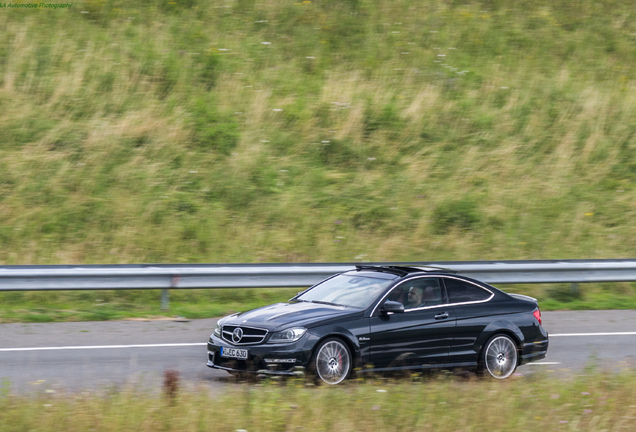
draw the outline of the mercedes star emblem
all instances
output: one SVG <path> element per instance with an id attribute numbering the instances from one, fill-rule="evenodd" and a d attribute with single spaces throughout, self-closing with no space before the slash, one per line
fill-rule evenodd
<path id="1" fill-rule="evenodd" d="M 238 328 L 235 328 L 232 334 L 232 341 L 235 343 L 239 343 L 241 340 L 243 336 L 243 331 L 242 329 L 237 327 Z"/>

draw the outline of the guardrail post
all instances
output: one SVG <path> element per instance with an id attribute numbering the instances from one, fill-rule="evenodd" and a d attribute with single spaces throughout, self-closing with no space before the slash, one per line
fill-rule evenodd
<path id="1" fill-rule="evenodd" d="M 578 297 L 579 293 L 579 284 L 577 283 L 571 283 L 571 294 L 574 296 Z"/>
<path id="2" fill-rule="evenodd" d="M 161 300 L 161 310 L 166 312 L 169 308 L 169 290 L 167 289 L 162 289 Z"/>
<path id="3" fill-rule="evenodd" d="M 166 311 L 169 309 L 169 290 L 167 289 L 162 289 L 161 308 L 161 310 Z M 179 285 L 181 277 L 181 274 L 177 273 L 173 273 L 171 279 L 171 288 L 177 288 Z"/>

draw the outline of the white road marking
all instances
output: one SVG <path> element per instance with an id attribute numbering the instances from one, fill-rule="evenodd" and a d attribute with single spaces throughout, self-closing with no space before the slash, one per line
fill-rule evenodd
<path id="1" fill-rule="evenodd" d="M 77 350 L 100 349 L 119 349 L 142 348 L 157 348 L 178 347 L 201 346 L 206 346 L 207 343 L 170 343 L 168 344 L 143 344 L 121 345 L 86 346 L 72 346 L 50 347 L 37 347 L 15 348 L 0 348 L 0 352 L 40 351 L 53 350 Z M 549 338 L 558 337 L 582 337 L 605 336 L 635 336 L 636 332 L 602 332 L 598 333 L 575 333 L 553 334 L 549 334 Z M 536 362 L 528 364 L 550 364 L 546 363 Z"/>
<path id="2" fill-rule="evenodd" d="M 206 346 L 208 343 L 174 343 L 172 344 L 146 344 L 124 345 L 89 346 L 73 346 L 51 347 L 38 347 L 16 348 L 0 348 L 0 352 L 36 351 L 51 350 L 69 350 L 92 349 L 116 349 L 139 348 L 152 348 L 175 347 L 202 346 Z"/>
<path id="3" fill-rule="evenodd" d="M 560 362 L 530 362 L 525 365 L 558 365 L 563 364 Z"/>
<path id="4" fill-rule="evenodd" d="M 549 337 L 573 337 L 582 336 L 586 337 L 595 336 L 617 336 L 636 335 L 636 332 L 602 332 L 598 333 L 580 333 L 558 334 L 549 334 Z"/>

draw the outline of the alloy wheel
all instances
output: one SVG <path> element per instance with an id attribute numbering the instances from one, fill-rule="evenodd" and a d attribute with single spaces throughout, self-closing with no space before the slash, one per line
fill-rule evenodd
<path id="1" fill-rule="evenodd" d="M 484 354 L 484 364 L 486 369 L 491 376 L 498 379 L 503 379 L 508 377 L 515 371 L 517 364 L 517 348 L 515 343 L 507 336 L 503 335 L 499 335 L 490 340 L 486 347 Z"/>
<path id="2" fill-rule="evenodd" d="M 320 346 L 316 354 L 315 363 L 315 369 L 318 376 L 321 380 L 327 384 L 337 384 L 343 381 L 349 373 L 351 368 L 351 356 L 347 347 L 340 341 L 336 339 L 329 339 Z"/>

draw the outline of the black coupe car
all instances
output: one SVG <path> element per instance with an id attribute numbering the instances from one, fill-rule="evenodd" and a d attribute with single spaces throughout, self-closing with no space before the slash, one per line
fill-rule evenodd
<path id="1" fill-rule="evenodd" d="M 466 368 L 501 379 L 509 377 L 519 365 L 544 358 L 548 347 L 548 335 L 541 323 L 541 314 L 536 300 L 527 296 L 506 293 L 485 283 L 457 274 L 451 270 L 425 267 L 380 266 L 358 266 L 353 270 L 335 275 L 298 294 L 288 301 L 221 318 L 208 343 L 208 366 L 234 373 L 295 374 L 301 369 L 327 384 L 338 384 L 356 371 L 415 371 L 432 368 Z"/>

